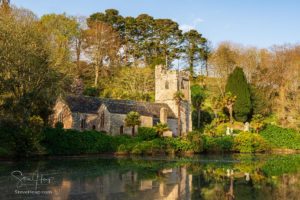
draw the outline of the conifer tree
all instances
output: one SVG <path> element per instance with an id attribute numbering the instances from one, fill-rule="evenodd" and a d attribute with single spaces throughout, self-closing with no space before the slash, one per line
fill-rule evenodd
<path id="1" fill-rule="evenodd" d="M 250 114 L 252 105 L 251 106 L 250 91 L 249 86 L 246 78 L 242 68 L 238 67 L 236 67 L 232 73 L 229 76 L 227 80 L 226 88 L 226 92 L 229 92 L 236 96 L 236 101 L 233 108 L 234 114 L 234 118 L 238 121 L 243 122 L 247 121 L 249 114 Z"/>

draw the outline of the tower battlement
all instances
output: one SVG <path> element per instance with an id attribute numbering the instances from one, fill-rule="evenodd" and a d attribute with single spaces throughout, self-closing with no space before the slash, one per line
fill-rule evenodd
<path id="1" fill-rule="evenodd" d="M 170 100 L 173 100 L 173 97 L 176 92 L 181 91 L 184 95 L 184 100 L 185 100 L 189 102 L 191 101 L 190 82 L 190 76 L 189 72 L 176 70 L 171 70 L 165 69 L 163 65 L 159 65 L 155 67 L 155 101 L 158 102 L 162 102 Z"/>

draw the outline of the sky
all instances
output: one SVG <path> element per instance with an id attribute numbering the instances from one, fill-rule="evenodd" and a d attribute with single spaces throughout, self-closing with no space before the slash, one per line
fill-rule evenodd
<path id="1" fill-rule="evenodd" d="M 102 12 L 108 9 L 113 8 L 119 10 L 120 14 L 124 16 L 138 16 L 139 14 L 146 13 L 156 18 L 168 18 L 177 22 L 184 31 L 191 29 L 196 29 L 215 46 L 223 41 L 229 41 L 247 46 L 256 46 L 260 48 L 267 48 L 275 45 L 300 43 L 300 0 L 11 0 L 11 3 L 17 6 L 29 9 L 39 16 L 51 13 L 65 13 L 69 15 L 73 15 L 88 16 L 96 12 Z"/>

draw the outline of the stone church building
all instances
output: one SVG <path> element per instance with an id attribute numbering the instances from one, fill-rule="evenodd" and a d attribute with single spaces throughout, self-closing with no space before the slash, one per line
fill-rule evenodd
<path id="1" fill-rule="evenodd" d="M 184 101 L 181 102 L 180 110 L 181 118 L 181 125 L 182 133 L 184 134 L 192 130 L 191 109 L 191 97 L 189 75 L 187 72 L 174 70 L 167 70 L 162 67 L 164 66 L 156 66 L 155 71 L 155 103 L 145 102 L 140 102 L 128 100 L 107 99 L 82 96 L 68 96 L 64 98 L 58 98 L 58 99 L 54 107 L 54 111 L 51 120 L 53 125 L 58 122 L 62 122 L 65 129 L 90 130 L 104 131 L 111 135 L 128 134 L 132 134 L 132 128 L 125 125 L 126 114 L 133 110 L 140 114 L 141 126 L 146 127 L 153 127 L 159 122 L 168 124 L 168 126 L 173 135 L 178 135 L 178 106 L 173 98 L 175 92 L 180 91 L 184 94 Z"/>

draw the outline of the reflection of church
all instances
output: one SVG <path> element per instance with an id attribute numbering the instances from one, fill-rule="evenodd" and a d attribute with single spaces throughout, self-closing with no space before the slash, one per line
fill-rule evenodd
<path id="1" fill-rule="evenodd" d="M 172 200 L 179 199 L 190 199 L 191 195 L 192 179 L 192 175 L 188 175 L 185 167 L 176 168 L 160 171 L 157 179 L 139 179 L 138 173 L 131 171 L 121 174 L 115 171 L 111 171 L 103 176 L 95 178 L 90 178 L 86 177 L 73 180 L 63 179 L 60 186 L 55 186 L 50 189 L 53 191 L 53 199 L 99 199 L 108 200 L 131 199 L 137 199 L 141 200 L 156 199 Z"/>

